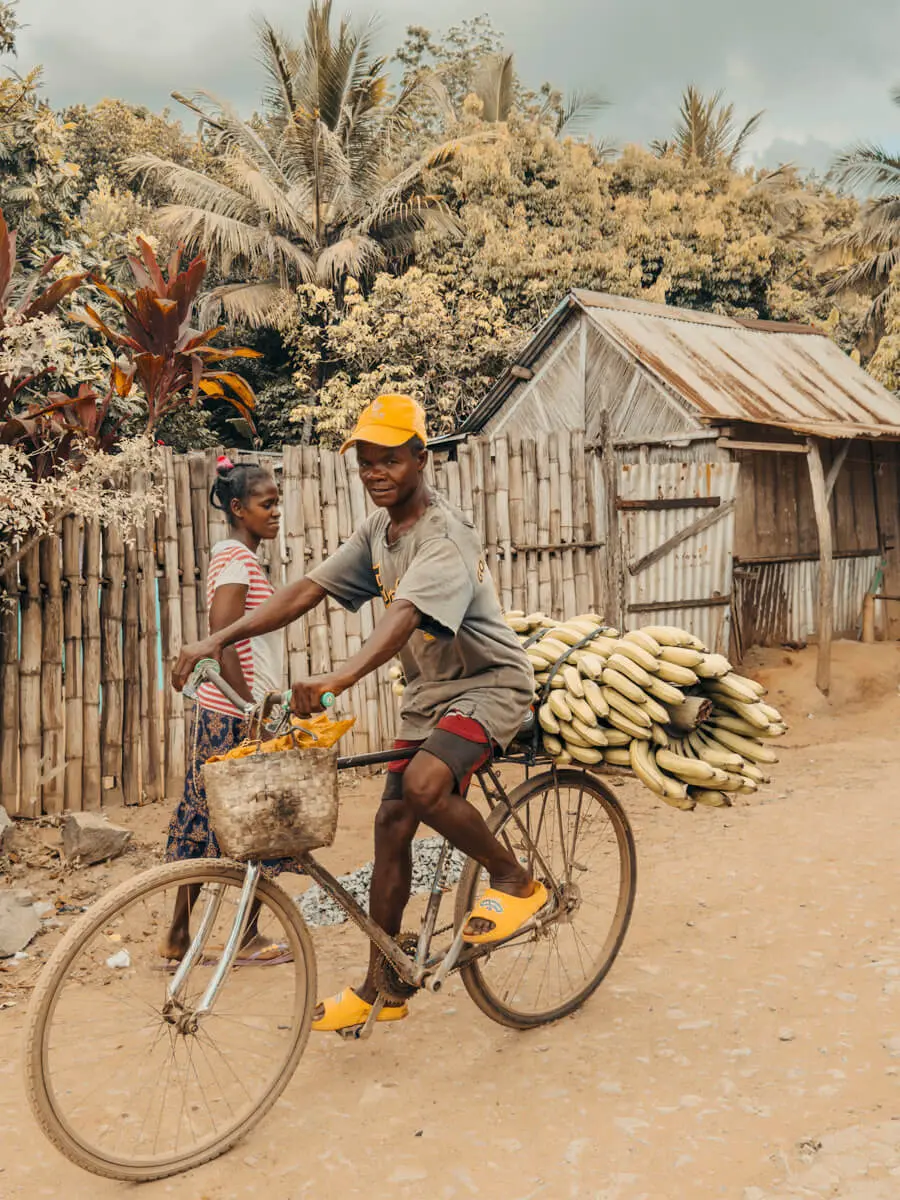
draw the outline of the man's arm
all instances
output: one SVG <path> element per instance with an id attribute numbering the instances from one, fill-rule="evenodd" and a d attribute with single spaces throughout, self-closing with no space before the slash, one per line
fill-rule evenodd
<path id="1" fill-rule="evenodd" d="M 235 643 L 280 629 L 307 613 L 325 598 L 327 592 L 319 585 L 306 577 L 276 591 L 268 601 L 203 640 L 183 647 L 172 675 L 172 683 L 176 690 L 181 691 L 198 661 L 206 656 L 220 661 L 223 650 Z"/>
<path id="2" fill-rule="evenodd" d="M 423 617 L 410 601 L 400 600 L 391 604 L 359 652 L 349 659 L 335 672 L 294 683 L 292 710 L 302 717 L 321 710 L 321 696 L 327 692 L 339 695 L 395 656 L 419 626 Z"/>

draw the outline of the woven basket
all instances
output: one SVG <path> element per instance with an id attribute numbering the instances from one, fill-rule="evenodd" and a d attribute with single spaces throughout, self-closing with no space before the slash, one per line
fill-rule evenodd
<path id="1" fill-rule="evenodd" d="M 223 855 L 239 860 L 291 857 L 334 843 L 338 820 L 337 749 L 333 747 L 327 749 L 305 748 L 265 754 L 258 752 L 245 757 L 207 764 L 202 768 L 210 819 Z"/>

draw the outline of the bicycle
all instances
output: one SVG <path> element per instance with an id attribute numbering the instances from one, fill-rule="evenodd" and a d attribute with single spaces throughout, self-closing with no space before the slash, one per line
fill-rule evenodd
<path id="1" fill-rule="evenodd" d="M 68 930 L 42 973 L 30 1006 L 26 1037 L 27 1090 L 32 1110 L 45 1135 L 72 1161 L 95 1174 L 131 1182 L 163 1178 L 196 1167 L 226 1152 L 266 1115 L 288 1084 L 306 1047 L 317 997 L 315 956 L 310 934 L 296 903 L 254 863 L 202 858 L 158 866 L 122 883 L 91 907 Z M 624 940 L 634 904 L 637 862 L 631 826 L 614 793 L 595 773 L 542 764 L 537 729 L 531 726 L 499 761 L 524 765 L 527 779 L 507 794 L 492 761 L 477 773 L 491 829 L 549 888 L 546 907 L 507 941 L 484 946 L 464 944 L 462 929 L 488 879 L 479 864 L 467 859 L 458 882 L 452 923 L 437 928 L 451 850 L 443 842 L 418 933 L 388 937 L 330 872 L 309 853 L 300 858 L 305 871 L 382 952 L 378 999 L 367 1021 L 344 1035 L 367 1039 L 383 1003 L 441 989 L 450 974 L 458 972 L 470 997 L 487 1017 L 520 1030 L 553 1022 L 578 1009 L 605 978 Z M 185 885 L 195 889 L 190 944 L 178 966 L 167 966 L 157 949 L 171 918 L 176 892 Z M 283 954 L 258 969 L 240 954 L 253 901 L 259 904 L 257 928 Z M 395 749 L 337 759 L 338 770 L 384 765 L 416 753 Z M 208 666 L 193 679 L 208 678 L 240 708 L 252 709 Z M 287 692 L 275 723 L 290 720 Z"/>

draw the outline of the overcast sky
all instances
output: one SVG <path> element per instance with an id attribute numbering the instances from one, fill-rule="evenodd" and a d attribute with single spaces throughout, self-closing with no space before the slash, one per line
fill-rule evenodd
<path id="1" fill-rule="evenodd" d="M 526 83 L 537 86 L 545 78 L 566 89 L 590 89 L 601 93 L 613 106 L 595 118 L 594 132 L 622 144 L 668 134 L 682 88 L 691 81 L 705 90 L 724 88 L 743 118 L 764 107 L 766 119 L 750 147 L 750 158 L 768 164 L 789 160 L 804 168 L 825 169 L 833 150 L 863 137 L 900 148 L 900 109 L 890 103 L 889 90 L 900 83 L 900 1 L 892 0 L 584 0 L 443 0 L 440 4 L 409 0 L 345 3 L 335 0 L 335 10 L 363 19 L 379 14 L 381 48 L 388 53 L 401 42 L 405 26 L 417 23 L 437 30 L 486 10 L 505 37 Z M 19 67 L 44 63 L 47 93 L 55 106 L 116 96 L 158 109 L 167 104 L 170 91 L 205 89 L 224 95 L 244 110 L 252 109 L 261 85 L 253 51 L 253 16 L 260 12 L 287 30 L 302 30 L 306 0 L 130 0 L 19 0 L 20 19 L 29 25 L 19 37 Z"/>

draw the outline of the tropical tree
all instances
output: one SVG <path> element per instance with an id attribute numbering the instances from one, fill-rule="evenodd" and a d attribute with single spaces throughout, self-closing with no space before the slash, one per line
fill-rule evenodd
<path id="1" fill-rule="evenodd" d="M 262 325 L 285 291 L 309 282 L 330 288 L 339 298 L 349 278 L 366 282 L 378 271 L 407 261 L 418 232 L 429 226 L 449 230 L 457 225 L 443 201 L 423 186 L 423 177 L 450 164 L 459 142 L 439 144 L 410 161 L 403 161 L 403 141 L 422 93 L 441 94 L 433 79 L 418 78 L 391 98 L 385 59 L 374 54 L 371 27 L 358 29 L 345 20 L 333 29 L 331 0 L 312 0 L 303 41 L 294 42 L 268 24 L 260 26 L 259 49 L 268 78 L 262 120 L 243 121 L 227 102 L 204 93 L 191 102 L 212 134 L 219 164 L 215 175 L 145 153 L 131 158 L 131 171 L 165 185 L 173 201 L 158 214 L 163 230 L 209 254 L 226 282 L 211 294 L 229 316 Z"/>
<path id="2" fill-rule="evenodd" d="M 757 130 L 765 111 L 757 112 L 738 129 L 733 103 L 724 104 L 722 90 L 706 97 L 692 84 L 683 93 L 678 121 L 671 139 L 651 142 L 651 149 L 660 156 L 674 154 L 685 162 L 693 160 L 709 167 L 722 165 L 734 169 L 749 137 Z"/>
<path id="3" fill-rule="evenodd" d="M 832 240 L 826 248 L 824 261 L 834 262 L 839 266 L 825 286 L 826 296 L 853 292 L 868 296 L 871 301 L 867 316 L 867 326 L 876 343 L 884 331 L 887 308 L 899 281 L 896 269 L 900 263 L 900 156 L 874 143 L 860 143 L 838 156 L 832 169 L 832 178 L 848 187 L 865 189 L 871 193 L 855 226 Z M 892 92 L 892 101 L 900 106 L 900 87 Z"/>

